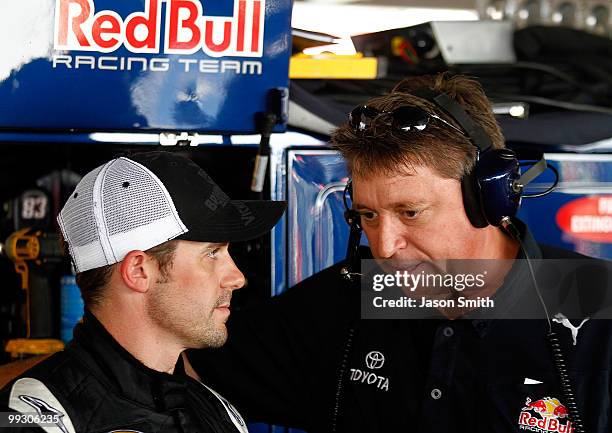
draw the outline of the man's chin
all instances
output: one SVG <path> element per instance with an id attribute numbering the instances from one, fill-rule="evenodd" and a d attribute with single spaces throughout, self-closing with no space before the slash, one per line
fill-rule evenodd
<path id="1" fill-rule="evenodd" d="M 224 323 L 219 323 L 215 329 L 210 329 L 203 334 L 205 335 L 200 335 L 198 339 L 191 346 L 195 349 L 218 348 L 223 346 L 226 342 L 228 338 L 228 332 L 226 327 Z"/>
<path id="2" fill-rule="evenodd" d="M 209 338 L 208 347 L 213 348 L 218 348 L 223 346 L 227 342 L 228 336 L 228 332 L 225 323 L 219 325 L 215 333 Z"/>
<path id="3" fill-rule="evenodd" d="M 227 340 L 227 338 L 221 341 L 212 341 L 208 342 L 209 343 L 205 345 L 201 348 L 209 348 L 214 349 L 222 347 L 225 344 Z"/>

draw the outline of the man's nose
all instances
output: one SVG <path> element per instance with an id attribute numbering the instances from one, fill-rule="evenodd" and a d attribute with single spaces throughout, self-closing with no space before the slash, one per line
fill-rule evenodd
<path id="1" fill-rule="evenodd" d="M 228 269 L 227 269 L 221 282 L 221 287 L 232 290 L 238 289 L 244 286 L 246 281 L 244 275 L 236 265 L 233 259 L 229 258 Z"/>
<path id="2" fill-rule="evenodd" d="M 402 226 L 400 221 L 393 217 L 382 217 L 380 220 L 378 230 L 378 253 L 381 258 L 392 258 L 396 252 L 407 247 L 407 242 L 402 233 Z"/>

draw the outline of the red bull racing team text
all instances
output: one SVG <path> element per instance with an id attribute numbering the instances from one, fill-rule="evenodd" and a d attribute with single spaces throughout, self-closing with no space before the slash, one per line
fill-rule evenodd
<path id="1" fill-rule="evenodd" d="M 205 16 L 205 6 L 198 0 L 144 0 L 144 12 L 135 12 L 122 19 L 117 12 L 110 10 L 95 11 L 94 0 L 56 0 L 53 68 L 64 67 L 70 69 L 84 68 L 102 70 L 133 70 L 163 72 L 175 67 L 185 72 L 195 70 L 201 73 L 224 73 L 229 72 L 237 74 L 262 75 L 262 62 L 258 60 L 226 60 L 221 57 L 261 58 L 263 54 L 264 18 L 265 0 L 238 0 L 234 2 L 233 16 Z M 103 53 L 111 53 L 121 48 L 135 54 L 146 54 L 189 55 L 200 52 L 214 59 L 198 60 L 187 58 L 179 58 L 175 61 L 165 57 L 102 56 L 72 55 L 68 51 L 83 51 Z M 162 20 L 162 4 L 165 4 L 165 14 Z"/>

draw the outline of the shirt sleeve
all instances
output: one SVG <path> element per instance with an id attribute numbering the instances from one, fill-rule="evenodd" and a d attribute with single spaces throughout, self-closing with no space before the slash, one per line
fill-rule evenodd
<path id="1" fill-rule="evenodd" d="M 332 267 L 308 279 L 262 305 L 233 314 L 228 324 L 229 340 L 223 348 L 214 350 L 195 350 L 187 352 L 190 362 L 203 381 L 210 384 L 233 403 L 245 416 L 250 423 L 255 421 L 304 429 L 324 428 L 332 413 L 339 365 L 344 347 L 344 341 L 356 313 L 358 314 L 359 289 L 344 283 L 336 267 Z"/>

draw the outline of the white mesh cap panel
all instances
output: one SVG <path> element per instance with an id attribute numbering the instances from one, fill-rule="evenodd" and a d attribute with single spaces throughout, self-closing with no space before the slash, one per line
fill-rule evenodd
<path id="1" fill-rule="evenodd" d="M 121 261 L 130 250 L 146 250 L 178 236 L 188 231 L 179 216 L 167 190 L 157 176 L 145 167 L 126 158 L 119 158 L 95 169 L 84 177 L 64 206 L 58 217 L 58 222 L 65 238 L 68 243 L 77 273 L 112 264 Z"/>
<path id="2" fill-rule="evenodd" d="M 58 217 L 58 221 L 64 237 L 68 244 L 77 272 L 106 265 L 106 260 L 101 247 L 98 229 L 94 215 L 93 204 L 93 187 L 97 177 L 104 165 L 90 172 L 81 180 L 64 206 Z"/>
<path id="3" fill-rule="evenodd" d="M 83 246 L 99 239 L 93 211 L 93 186 L 97 176 L 103 166 L 100 166 L 93 171 L 87 174 L 78 184 L 62 210 L 61 217 L 69 235 L 66 240 L 74 246 Z"/>
<path id="4" fill-rule="evenodd" d="M 103 174 L 104 178 L 102 182 L 101 195 L 103 222 L 104 229 L 114 256 L 114 261 L 121 261 L 130 250 L 146 250 L 185 233 L 187 229 L 181 221 L 170 196 L 167 190 L 159 179 L 148 168 L 126 158 L 119 158 L 113 162 Z"/>
<path id="5" fill-rule="evenodd" d="M 135 228 L 145 226 L 155 221 L 171 215 L 172 211 L 167 198 L 161 188 L 151 176 L 150 171 L 148 173 L 133 162 L 125 159 L 117 159 L 106 172 L 102 188 L 102 203 L 108 235 L 110 236 L 131 231 Z"/>

